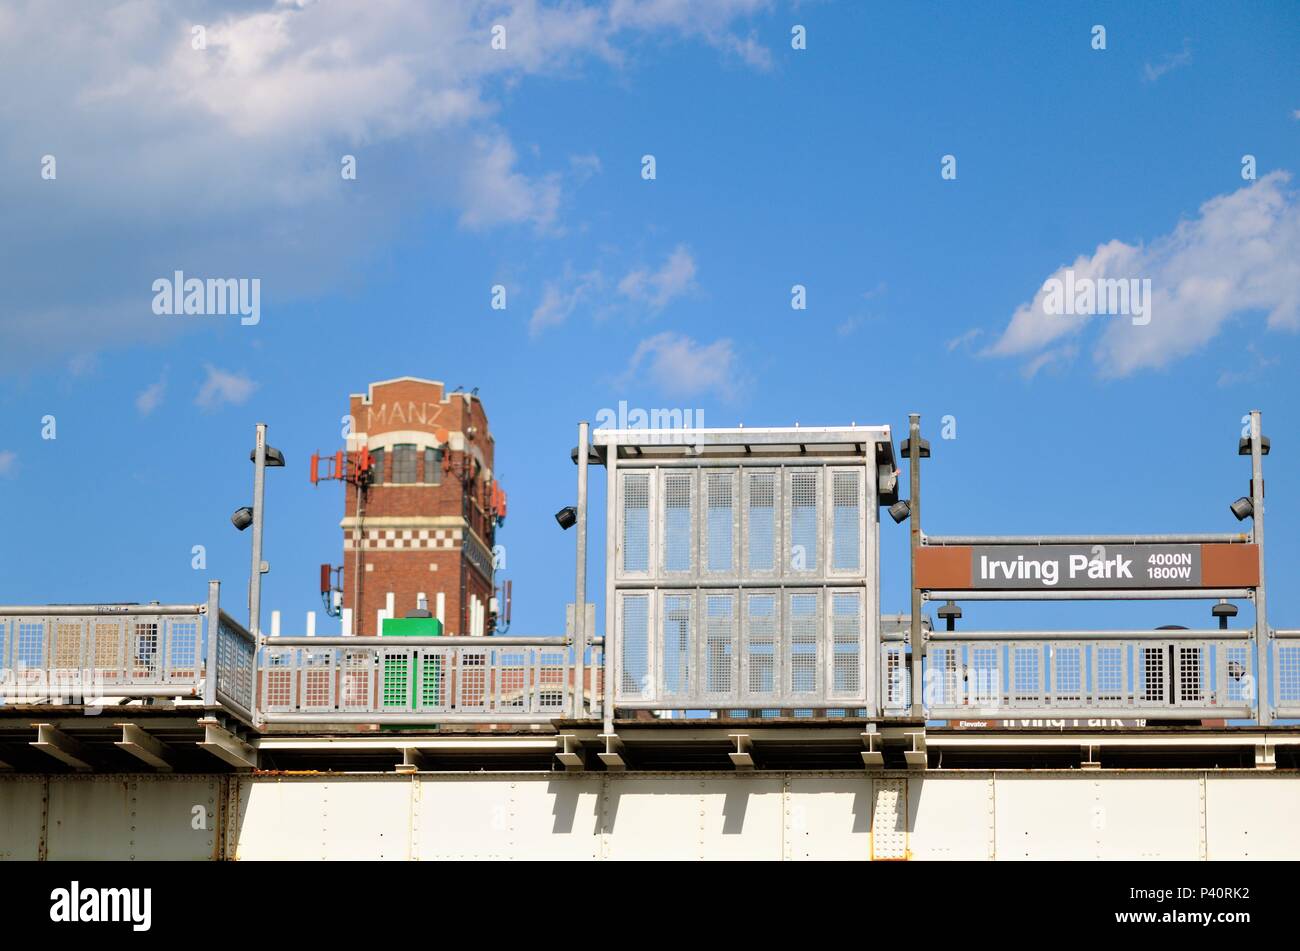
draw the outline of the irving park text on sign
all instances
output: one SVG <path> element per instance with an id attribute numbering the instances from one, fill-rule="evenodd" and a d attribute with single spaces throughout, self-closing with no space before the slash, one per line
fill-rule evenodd
<path id="1" fill-rule="evenodd" d="M 1177 589 L 1211 587 L 1254 587 L 1258 582 L 1258 548 L 1252 544 L 1121 544 L 1113 545 L 1011 545 L 924 547 L 917 552 L 917 586 L 929 589 L 1012 590 L 1089 589 Z"/>
<path id="2" fill-rule="evenodd" d="M 1099 546 L 990 546 L 973 548 L 972 587 L 990 589 L 1021 588 L 1131 588 L 1198 587 L 1201 583 L 1200 545 L 1165 545 Z"/>

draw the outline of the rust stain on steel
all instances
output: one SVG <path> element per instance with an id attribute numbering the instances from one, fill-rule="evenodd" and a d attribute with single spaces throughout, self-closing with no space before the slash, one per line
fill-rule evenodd
<path id="1" fill-rule="evenodd" d="M 255 769 L 251 771 L 251 775 L 256 776 L 303 776 L 334 775 L 334 770 L 275 770 Z"/>

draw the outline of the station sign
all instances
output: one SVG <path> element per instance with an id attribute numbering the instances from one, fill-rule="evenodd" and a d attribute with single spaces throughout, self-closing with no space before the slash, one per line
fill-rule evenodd
<path id="1" fill-rule="evenodd" d="M 917 553 L 917 586 L 924 589 L 983 590 L 1096 590 L 1255 587 L 1258 583 L 1258 550 L 1255 544 L 1221 544 L 997 545 L 921 547 Z"/>

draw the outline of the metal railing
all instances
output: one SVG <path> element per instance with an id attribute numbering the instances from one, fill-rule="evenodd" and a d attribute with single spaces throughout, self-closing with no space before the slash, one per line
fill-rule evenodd
<path id="1" fill-rule="evenodd" d="M 1240 718 L 1252 716 L 1258 682 L 1248 632 L 1210 631 L 1091 631 L 1039 633 L 986 632 L 938 638 L 929 644 L 924 671 L 924 699 L 927 716 L 938 718 L 1005 715 L 1017 717 L 1096 717 L 1130 713 L 1158 719 Z"/>
<path id="2" fill-rule="evenodd" d="M 1276 715 L 1285 718 L 1300 718 L 1300 630 L 1274 630 L 1270 639 L 1272 662 L 1272 701 Z"/>
<path id="3" fill-rule="evenodd" d="M 543 722 L 570 716 L 577 677 L 576 649 L 568 638 L 405 638 L 262 638 L 261 642 L 218 606 L 213 626 L 208 605 L 88 605 L 0 607 L 0 695 L 8 704 L 93 703 L 100 697 L 206 697 L 211 668 L 210 701 L 252 723 L 513 722 Z M 1300 630 L 1272 631 L 1263 673 L 1257 668 L 1248 630 L 1163 631 L 931 632 L 923 672 L 926 717 L 1078 717 L 1132 713 L 1158 719 L 1248 718 L 1254 715 L 1257 684 L 1268 684 L 1268 702 L 1277 717 L 1300 718 Z M 894 632 L 880 650 L 877 671 L 883 715 L 906 716 L 911 692 L 907 646 Z M 604 649 L 600 640 L 584 656 L 581 717 L 601 717 L 604 691 Z M 809 640 L 809 684 L 837 675 L 834 639 Z M 693 708 L 702 698 L 693 694 L 656 700 L 664 708 Z M 747 664 L 735 657 L 737 681 L 767 667 Z M 751 715 L 761 716 L 786 703 L 750 703 Z M 758 647 L 747 648 L 779 670 L 781 661 Z M 718 656 L 732 664 L 731 650 Z"/>
<path id="4" fill-rule="evenodd" d="M 342 638 L 266 638 L 257 679 L 258 719 L 268 723 L 432 723 L 434 717 L 457 722 L 547 722 L 565 716 L 573 690 L 574 652 L 563 638 L 447 637 L 385 639 L 346 637 Z"/>
<path id="5" fill-rule="evenodd" d="M 200 698 L 253 724 L 338 724 L 541 723 L 564 719 L 600 719 L 604 712 L 604 640 L 595 637 L 580 666 L 571 637 L 460 638 L 256 637 L 212 601 L 205 605 L 112 605 L 0 607 L 0 700 L 6 704 L 35 706 L 62 703 L 96 706 L 102 698 Z M 1300 630 L 1273 630 L 1257 663 L 1250 630 L 926 631 L 927 651 L 922 669 L 924 714 L 929 719 L 982 717 L 1059 718 L 1135 715 L 1151 719 L 1254 718 L 1259 690 L 1275 717 L 1300 718 Z M 895 617 L 871 669 L 863 671 L 878 682 L 881 716 L 908 717 L 911 700 L 910 652 Z M 876 713 L 853 702 L 833 703 L 831 689 L 817 702 L 715 704 L 723 716 L 784 716 L 783 708 L 826 707 L 828 716 L 872 716 Z M 833 625 L 818 625 L 819 637 L 809 641 L 809 684 L 835 682 L 837 666 Z M 713 662 L 732 664 L 737 683 L 758 670 L 781 670 L 782 658 L 743 639 L 740 644 L 763 660 L 757 667 L 725 650 Z M 700 696 L 658 697 L 659 709 L 696 709 Z M 777 632 L 770 647 L 789 642 L 788 665 L 799 659 L 796 640 Z M 580 675 L 582 702 L 573 703 Z M 708 656 L 698 670 L 707 678 Z"/>
<path id="6" fill-rule="evenodd" d="M 255 690 L 258 649 L 256 639 L 248 630 L 223 611 L 218 609 L 215 637 L 210 640 L 209 668 L 214 674 L 211 683 L 211 697 L 247 721 L 254 722 L 256 709 Z"/>
<path id="7" fill-rule="evenodd" d="M 206 605 L 89 605 L 0 607 L 0 703 L 25 706 L 74 705 L 97 709 L 105 698 L 191 698 L 228 711 L 256 728 L 267 722 L 327 723 L 550 722 L 581 710 L 581 716 L 600 717 L 604 687 L 604 641 L 594 637 L 580 663 L 572 638 L 467 638 L 257 637 L 219 606 L 219 584 L 213 582 Z M 581 677 L 583 704 L 573 707 L 577 678 Z"/>
<path id="8" fill-rule="evenodd" d="M 0 698 L 10 704 L 47 704 L 63 702 L 92 706 L 103 698 L 198 697 L 202 692 L 206 636 L 203 616 L 207 605 L 150 605 L 89 605 L 0 607 Z"/>

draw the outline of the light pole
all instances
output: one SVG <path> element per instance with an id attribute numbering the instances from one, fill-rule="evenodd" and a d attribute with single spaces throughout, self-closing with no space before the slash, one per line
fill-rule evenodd
<path id="1" fill-rule="evenodd" d="M 241 532 L 251 524 L 253 529 L 251 567 L 249 587 L 249 631 L 255 636 L 260 635 L 261 575 L 269 571 L 269 565 L 262 560 L 262 544 L 264 517 L 264 491 L 265 469 L 269 467 L 281 467 L 285 465 L 283 454 L 266 443 L 267 424 L 258 423 L 256 427 L 255 447 L 249 456 L 254 465 L 253 506 L 238 509 L 232 517 L 232 522 Z"/>
<path id="2" fill-rule="evenodd" d="M 261 575 L 270 568 L 262 560 L 262 542 L 264 519 L 264 486 L 266 459 L 266 424 L 258 423 L 256 427 L 256 440 L 253 454 L 254 470 L 253 501 L 254 517 L 252 529 L 252 559 L 249 592 L 249 617 L 250 631 L 255 637 L 260 635 Z"/>

